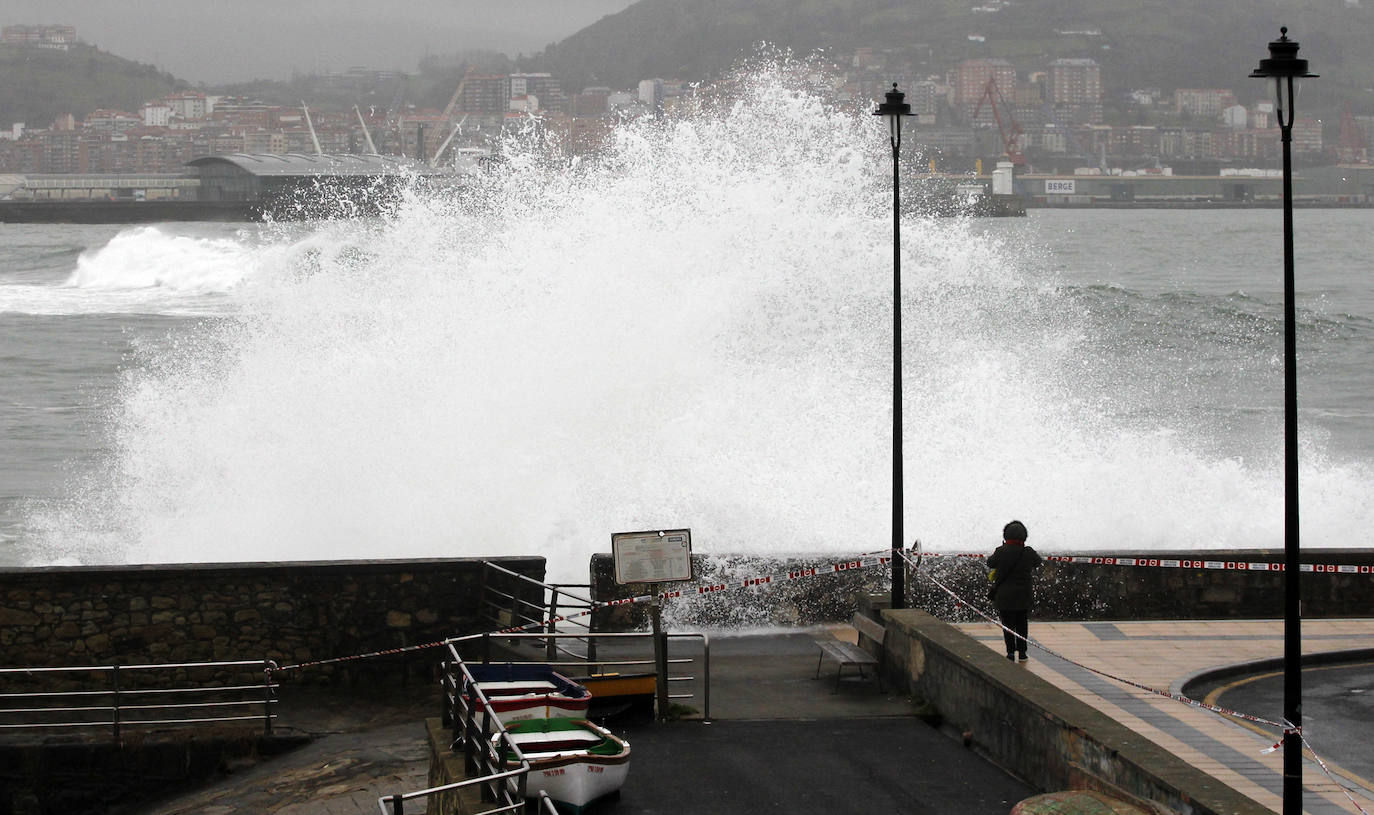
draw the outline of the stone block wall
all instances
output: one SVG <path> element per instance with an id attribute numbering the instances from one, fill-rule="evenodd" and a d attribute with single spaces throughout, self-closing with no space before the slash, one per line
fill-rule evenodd
<path id="1" fill-rule="evenodd" d="M 1034 617 L 1039 620 L 1250 619 L 1282 618 L 1284 572 L 1233 568 L 1220 569 L 1113 565 L 1109 563 L 1046 562 L 1036 573 Z M 1310 572 L 1301 574 L 1300 587 L 1303 617 L 1366 617 L 1374 615 L 1374 549 L 1311 549 L 1299 554 L 1303 564 L 1365 567 L 1365 573 Z M 963 597 L 973 599 L 985 609 L 986 567 L 982 560 L 963 558 L 928 558 L 921 568 Z M 1185 561 L 1217 561 L 1236 564 L 1282 564 L 1284 559 L 1282 550 L 1160 551 L 1148 553 L 1151 558 Z M 919 575 L 910 581 L 912 606 L 922 608 L 940 618 L 959 621 L 976 619 L 967 609 L 959 610 L 946 592 Z M 1109 559 L 1123 553 L 1103 551 L 1074 554 Z"/>
<path id="2" fill-rule="evenodd" d="M 16 568 L 0 569 L 0 667 L 96 665 L 269 659 L 287 665 L 423 644 L 494 627 L 482 617 L 483 560 L 476 559 Z M 379 674 L 373 667 L 386 660 L 364 660 L 309 668 L 298 673 L 309 681 L 327 681 Z M 513 571 L 542 580 L 546 564 L 541 556 L 487 559 Z M 536 603 L 541 599 L 537 586 L 492 572 L 492 580 Z M 394 662 L 378 675 L 394 674 Z"/>
<path id="3" fill-rule="evenodd" d="M 1036 620 L 1189 619 L 1260 619 L 1282 617 L 1282 571 L 1134 566 L 1091 563 L 1046 562 L 1035 576 Z M 728 584 L 727 591 L 667 602 L 664 616 L 673 627 L 799 625 L 847 620 L 855 611 L 855 595 L 890 592 L 890 568 L 883 565 L 748 588 L 739 587 L 744 580 L 843 561 L 836 555 L 788 558 L 695 554 L 692 561 L 698 581 Z M 1312 572 L 1301 575 L 1302 610 L 1305 617 L 1367 617 L 1374 614 L 1374 550 L 1316 549 L 1301 552 L 1302 563 L 1363 567 L 1364 573 Z M 986 610 L 987 570 L 983 559 L 959 557 L 926 557 L 917 573 L 907 573 L 908 605 L 952 621 L 979 619 L 967 605 Z M 675 584 L 616 584 L 611 554 L 595 554 L 591 562 L 592 598 L 599 601 L 650 594 L 673 588 Z M 1151 552 L 1158 559 L 1228 561 L 1246 563 L 1283 563 L 1283 553 L 1277 549 Z M 598 610 L 593 619 L 599 631 L 643 628 L 648 620 L 644 605 L 636 604 Z M 1119 552 L 1074 553 L 1111 559 Z M 934 580 L 947 586 L 960 600 L 952 599 Z"/>

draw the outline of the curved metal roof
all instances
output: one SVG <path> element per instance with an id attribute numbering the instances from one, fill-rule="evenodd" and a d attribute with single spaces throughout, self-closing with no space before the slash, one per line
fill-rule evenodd
<path id="1" fill-rule="evenodd" d="M 216 163 L 227 163 L 254 175 L 280 177 L 303 176 L 341 176 L 416 175 L 427 176 L 447 173 L 410 158 L 390 156 L 346 154 L 258 154 L 236 153 L 198 157 L 187 162 L 189 166 L 200 167 Z"/>

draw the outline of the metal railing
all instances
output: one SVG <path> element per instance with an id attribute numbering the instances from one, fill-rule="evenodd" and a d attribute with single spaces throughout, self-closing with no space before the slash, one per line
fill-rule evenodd
<path id="1" fill-rule="evenodd" d="M 378 799 L 381 815 L 404 815 L 406 801 L 423 800 L 445 793 L 458 794 L 461 790 L 475 787 L 480 790 L 482 801 L 492 803 L 493 807 L 472 815 L 524 812 L 526 785 L 530 764 L 517 744 L 512 741 L 488 696 L 459 655 L 451 642 L 448 646 L 450 660 L 444 662 L 444 694 L 443 725 L 449 728 L 452 738 L 450 748 L 460 746 L 463 752 L 465 780 L 411 792 L 383 796 Z M 541 793 L 541 809 L 546 806 L 557 815 L 546 795 Z"/>
<path id="2" fill-rule="evenodd" d="M 710 721 L 709 663 L 710 659 L 709 637 L 699 633 L 660 634 L 664 654 L 670 639 L 699 639 L 701 643 L 701 677 L 690 674 L 673 674 L 671 666 L 696 664 L 696 657 L 668 657 L 658 666 L 654 658 L 632 655 L 610 659 L 595 659 L 597 641 L 651 641 L 655 635 L 649 632 L 578 633 L 550 631 L 476 634 L 444 641 L 449 655 L 443 664 L 441 723 L 450 730 L 450 748 L 463 750 L 466 779 L 434 787 L 377 798 L 381 815 L 404 815 L 406 803 L 476 787 L 492 807 L 474 815 L 524 811 L 529 761 L 512 741 L 484 691 L 475 680 L 459 648 L 466 645 L 480 648 L 482 662 L 492 662 L 494 640 L 548 640 L 547 653 L 567 657 L 539 663 L 517 661 L 513 664 L 547 664 L 567 671 L 571 678 L 610 668 L 648 667 L 655 672 L 657 683 L 685 683 L 700 679 L 704 720 Z M 541 815 L 558 815 L 550 798 L 541 790 L 538 807 Z M 586 655 L 556 645 L 558 640 L 575 640 L 586 644 Z M 696 698 L 692 692 L 666 694 L 671 700 Z M 507 755 L 516 757 L 514 762 L 507 761 Z M 657 676 L 659 666 L 666 674 Z"/>
<path id="3" fill-rule="evenodd" d="M 271 735 L 277 686 L 268 670 L 276 664 L 267 660 L 245 661 L 54 667 L 0 668 L 0 730 L 50 731 L 56 729 L 109 728 L 115 742 L 120 744 L 125 727 L 164 727 L 233 722 L 261 721 L 266 735 Z"/>
<path id="4" fill-rule="evenodd" d="M 558 633 L 559 624 L 553 620 L 560 616 L 591 610 L 596 605 L 590 598 L 568 589 L 590 589 L 590 584 L 554 584 L 546 583 L 490 562 L 484 562 L 481 617 L 500 629 L 523 626 L 550 634 Z M 588 633 L 592 632 L 591 617 L 583 615 L 562 622 L 568 629 Z M 526 583 L 540 592 L 540 603 L 533 602 L 522 596 L 514 586 Z M 547 660 L 554 660 L 557 656 L 558 646 L 555 638 L 549 638 L 544 642 Z M 595 642 L 587 642 L 586 647 L 594 660 L 595 656 Z M 493 575 L 502 575 L 504 580 L 493 579 Z"/>

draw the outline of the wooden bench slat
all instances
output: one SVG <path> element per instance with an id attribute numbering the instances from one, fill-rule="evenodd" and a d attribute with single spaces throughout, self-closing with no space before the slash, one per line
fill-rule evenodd
<path id="1" fill-rule="evenodd" d="M 836 684 L 837 690 L 843 668 L 848 665 L 858 666 L 862 675 L 864 665 L 880 665 L 880 658 L 864 650 L 861 646 L 827 636 L 813 638 L 821 653 L 817 665 L 816 677 L 819 678 L 820 667 L 827 655 L 837 663 Z M 860 634 L 860 642 L 865 635 L 882 647 L 886 631 L 881 624 L 860 614 L 855 614 L 851 624 Z M 878 679 L 881 690 L 881 674 Z"/>
<path id="2" fill-rule="evenodd" d="M 874 656 L 852 644 L 839 641 L 828 642 L 823 640 L 817 640 L 819 647 L 836 661 L 848 664 L 875 664 L 879 661 Z"/>

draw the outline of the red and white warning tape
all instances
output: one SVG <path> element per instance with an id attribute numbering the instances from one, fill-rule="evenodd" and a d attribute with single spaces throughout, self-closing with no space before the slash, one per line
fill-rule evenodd
<path id="1" fill-rule="evenodd" d="M 731 589 L 765 586 L 800 579 L 890 564 L 890 549 L 824 565 L 721 583 L 705 583 L 686 588 L 597 603 L 585 610 L 491 632 L 495 634 L 509 634 L 545 628 L 549 625 L 584 617 L 601 608 L 710 594 Z M 1045 560 L 1081 564 L 1168 568 L 1284 572 L 1284 563 L 1194 559 L 1151 558 L 1126 556 L 1044 555 Z M 423 644 L 394 648 L 348 656 L 317 660 L 281 666 L 273 669 L 278 672 L 397 654 L 442 646 L 450 640 L 443 640 Z M 1300 572 L 1374 575 L 1374 566 L 1342 564 L 1300 564 Z M 949 553 L 921 551 L 919 557 L 986 559 L 987 554 L 958 552 Z"/>
<path id="2" fill-rule="evenodd" d="M 886 549 L 882 554 L 863 555 L 853 559 L 835 562 L 819 566 L 790 570 L 786 572 L 734 580 L 727 582 L 697 584 L 691 587 L 595 603 L 591 608 L 571 614 L 558 616 L 545 620 L 507 628 L 494 633 L 507 634 L 530 630 L 589 615 L 601 608 L 649 602 L 658 599 L 671 599 L 712 594 L 730 589 L 759 587 L 812 577 L 858 570 L 892 563 L 893 558 Z"/>
<path id="3" fill-rule="evenodd" d="M 1189 697 L 1150 687 L 1126 678 L 1114 675 L 1072 659 L 1061 653 L 1057 652 L 1032 638 L 1028 638 L 1028 642 L 1035 647 L 1068 663 L 1093 673 L 1123 684 L 1199 708 L 1225 715 L 1273 726 L 1282 727 L 1282 723 L 1198 701 Z M 917 574 L 926 578 L 947 594 L 956 602 L 968 608 L 988 622 L 1001 628 L 1004 632 L 1013 633 L 998 621 L 958 594 L 934 576 L 923 570 L 917 570 Z M 913 561 L 903 552 L 903 556 L 909 564 Z"/>
<path id="4" fill-rule="evenodd" d="M 1117 556 L 1043 555 L 1044 560 L 1082 564 L 1169 568 L 1250 571 L 1285 571 L 1285 563 L 1237 561 L 1229 560 L 1182 559 Z M 1334 564 L 1317 564 L 1303 563 L 1299 565 L 1299 572 L 1374 575 L 1374 565 Z M 983 553 L 967 553 L 959 552 L 947 553 L 923 551 L 922 556 L 936 558 L 941 557 L 985 559 L 989 556 Z"/>
<path id="5" fill-rule="evenodd" d="M 1197 708 L 1223 715 L 1248 721 L 1282 728 L 1284 734 L 1293 733 L 1299 737 L 1315 762 L 1330 781 L 1337 786 L 1362 815 L 1370 815 L 1366 809 L 1354 798 L 1353 791 L 1339 780 L 1311 746 L 1300 728 L 1286 722 L 1278 722 L 1226 708 L 1205 703 L 1183 695 L 1161 690 L 1121 677 L 1108 673 L 1072 659 L 1047 647 L 1032 638 L 1026 638 L 1031 645 L 1070 664 L 1114 681 Z M 917 574 L 926 578 L 951 597 L 957 604 L 967 607 L 986 620 L 1008 633 L 1012 632 L 933 576 L 919 569 L 919 557 L 935 554 L 928 552 L 919 552 L 915 561 L 905 551 L 900 554 Z M 1260 754 L 1270 754 L 1282 748 L 1282 740 L 1263 750 Z"/>
<path id="6" fill-rule="evenodd" d="M 1303 734 L 1301 727 L 1286 723 L 1283 735 L 1293 734 L 1297 736 L 1312 759 L 1318 766 L 1331 783 L 1335 785 L 1358 811 L 1364 815 L 1369 815 L 1368 811 L 1353 797 L 1356 791 L 1344 784 L 1335 775 L 1325 762 L 1313 749 Z M 1262 751 L 1263 754 L 1270 754 L 1283 748 L 1283 740 L 1281 739 Z"/>
<path id="7" fill-rule="evenodd" d="M 597 609 L 652 601 L 714 594 L 730 589 L 768 586 L 801 579 L 887 565 L 892 562 L 891 549 L 838 562 L 727 582 L 705 583 L 690 587 L 596 603 L 586 610 L 490 632 L 494 634 L 519 633 L 590 615 Z M 1029 644 L 1070 664 L 1122 684 L 1220 715 L 1281 728 L 1298 736 L 1322 771 L 1342 792 L 1362 815 L 1370 814 L 1354 797 L 1350 788 L 1340 782 L 1303 735 L 1301 728 L 1199 701 L 1186 696 L 1158 689 L 1094 668 L 1057 652 L 1029 637 Z M 1047 560 L 1064 562 L 1153 567 L 1283 571 L 1283 564 L 1230 561 L 1188 560 L 1123 557 L 1066 556 L 1048 555 Z M 914 561 L 906 550 L 897 553 L 916 573 L 930 581 L 957 603 L 970 609 L 987 621 L 1009 632 L 1004 626 L 920 567 L 922 557 L 950 557 L 985 558 L 981 553 L 942 553 L 917 550 Z M 269 666 L 268 672 L 282 672 L 421 650 L 446 645 L 452 640 L 443 640 L 423 644 L 387 649 L 367 653 L 280 666 Z M 1302 564 L 1302 571 L 1369 574 L 1372 567 L 1316 564 Z M 1281 741 L 1262 751 L 1267 755 L 1281 748 Z"/>
<path id="8" fill-rule="evenodd" d="M 865 554 L 851 559 L 769 575 L 765 575 L 726 582 L 704 583 L 685 588 L 594 603 L 587 609 L 542 620 L 489 632 L 491 634 L 510 634 L 547 628 L 547 626 L 587 616 L 599 609 L 648 602 L 658 599 L 671 599 L 712 594 L 730 589 L 759 587 L 812 577 L 858 570 L 890 564 L 893 559 L 888 549 L 880 553 Z M 270 667 L 268 671 L 278 673 L 416 651 L 447 645 L 452 639 L 446 639 L 417 645 L 399 647 L 352 655 Z"/>
<path id="9" fill-rule="evenodd" d="M 1363 815 L 1371 815 L 1354 797 L 1354 790 L 1341 783 L 1318 754 L 1314 751 L 1302 732 L 1301 727 L 1293 728 L 1315 762 L 1330 781 L 1337 786 L 1354 807 Z"/>

